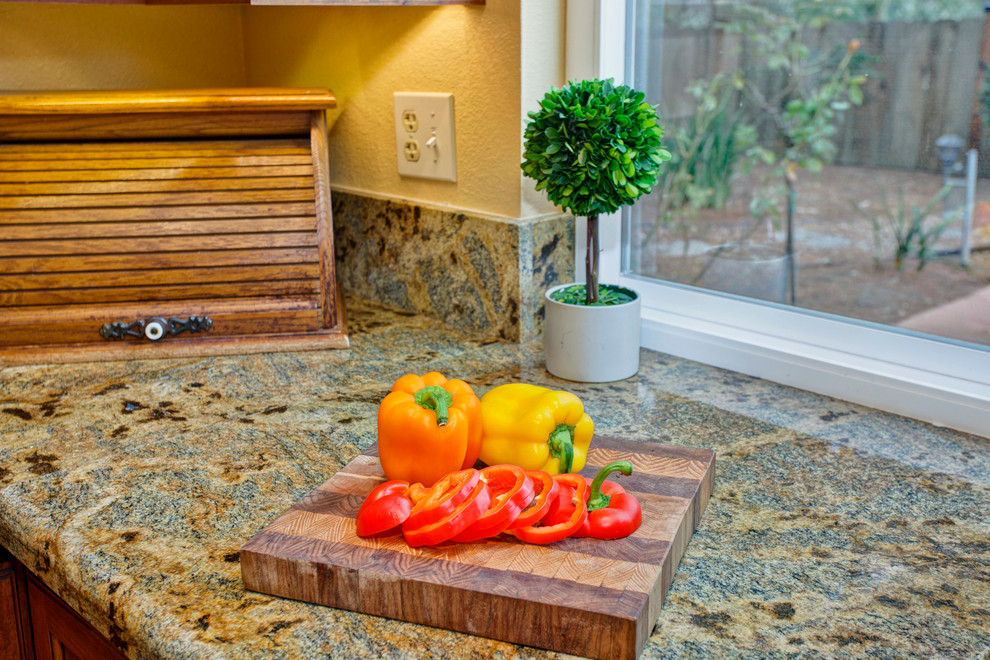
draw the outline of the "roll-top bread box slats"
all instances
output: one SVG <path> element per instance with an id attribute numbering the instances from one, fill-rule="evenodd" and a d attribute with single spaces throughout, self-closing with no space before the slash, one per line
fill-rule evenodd
<path id="1" fill-rule="evenodd" d="M 328 90 L 280 88 L 62 93 L 0 95 L 0 364 L 159 357 L 347 347 L 342 304 L 335 279 L 325 111 L 336 104 Z"/>

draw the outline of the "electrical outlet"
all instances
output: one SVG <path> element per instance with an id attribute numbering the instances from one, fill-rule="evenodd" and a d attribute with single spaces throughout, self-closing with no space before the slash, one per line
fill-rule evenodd
<path id="1" fill-rule="evenodd" d="M 450 181 L 456 181 L 456 162 L 453 95 L 446 93 L 422 93 L 394 92 L 394 116 L 396 135 L 397 166 L 399 175 Z"/>

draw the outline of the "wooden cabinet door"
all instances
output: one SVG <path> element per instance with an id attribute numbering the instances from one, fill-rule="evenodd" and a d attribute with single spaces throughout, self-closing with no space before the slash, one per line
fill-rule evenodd
<path id="1" fill-rule="evenodd" d="M 112 660 L 125 658 L 106 639 L 47 588 L 32 576 L 28 576 L 27 581 L 36 657 L 41 660 Z"/>
<path id="2" fill-rule="evenodd" d="M 27 595 L 23 567 L 8 553 L 0 547 L 0 660 L 26 660 L 34 657 L 28 621 Z"/>

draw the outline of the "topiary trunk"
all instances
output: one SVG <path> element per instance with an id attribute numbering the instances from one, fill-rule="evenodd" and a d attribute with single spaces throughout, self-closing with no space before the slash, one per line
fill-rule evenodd
<path id="1" fill-rule="evenodd" d="M 599 242 L 598 221 L 598 215 L 592 215 L 587 217 L 587 236 L 586 259 L 586 304 L 590 305 L 598 303 Z"/>

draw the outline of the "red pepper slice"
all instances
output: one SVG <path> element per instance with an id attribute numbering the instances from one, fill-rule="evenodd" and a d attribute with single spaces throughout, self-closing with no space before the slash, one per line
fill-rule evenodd
<path id="1" fill-rule="evenodd" d="M 358 536 L 364 537 L 388 531 L 403 523 L 408 517 L 412 508 L 412 503 L 406 494 L 410 483 L 400 480 L 391 480 L 383 483 L 374 488 L 361 505 L 356 517 L 356 529 Z"/>
<path id="2" fill-rule="evenodd" d="M 553 479 L 558 482 L 561 493 L 569 493 L 570 517 L 562 521 L 545 524 L 542 520 L 532 525 L 509 531 L 524 542 L 538 544 L 548 544 L 569 537 L 582 526 L 588 515 L 587 508 L 583 505 L 586 500 L 588 491 L 588 484 L 581 475 L 572 473 L 553 475 Z M 566 510 L 568 506 L 562 506 L 560 510 Z M 562 495 L 558 495 L 559 502 Z"/>
<path id="3" fill-rule="evenodd" d="M 534 496 L 529 504 L 516 518 L 507 529 L 515 529 L 531 525 L 543 518 L 557 498 L 560 487 L 550 474 L 541 470 L 527 470 L 526 474 L 532 481 L 534 488 Z"/>
<path id="4" fill-rule="evenodd" d="M 569 520 L 574 514 L 574 510 L 578 507 L 574 492 L 575 488 L 565 483 L 561 483 L 555 479 L 558 483 L 558 492 L 557 497 L 553 500 L 544 517 L 539 521 L 541 525 L 546 526 L 554 525 Z M 584 493 L 584 502 L 586 503 L 590 494 L 590 490 L 586 489 Z"/>
<path id="5" fill-rule="evenodd" d="M 433 522 L 423 525 L 410 525 L 411 517 L 402 525 L 403 533 L 407 544 L 412 547 L 427 545 L 435 545 L 450 539 L 464 530 L 476 520 L 488 509 L 491 499 L 490 489 L 486 483 L 478 479 L 474 488 L 468 496 L 463 500 L 446 516 Z"/>
<path id="6" fill-rule="evenodd" d="M 616 461 L 603 467 L 591 482 L 589 499 L 587 503 L 588 517 L 581 527 L 573 536 L 578 537 L 590 537 L 600 539 L 615 539 L 627 537 L 640 527 L 642 520 L 642 512 L 640 504 L 634 496 L 625 492 L 617 483 L 604 480 L 608 474 L 617 471 L 627 475 L 632 473 L 632 464 L 628 461 Z"/>
<path id="7" fill-rule="evenodd" d="M 514 465 L 496 465 L 487 467 L 481 470 L 481 479 L 488 485 L 491 492 L 491 502 L 488 509 L 478 519 L 462 532 L 452 538 L 453 541 L 464 542 L 497 536 L 511 524 L 532 499 L 534 490 L 532 481 L 523 469 Z"/>
<path id="8" fill-rule="evenodd" d="M 410 527 L 421 527 L 437 521 L 445 517 L 470 495 L 480 481 L 480 472 L 472 468 L 447 474 L 440 479 L 423 495 L 417 490 L 415 484 L 411 489 L 417 499 L 406 522 Z"/>

